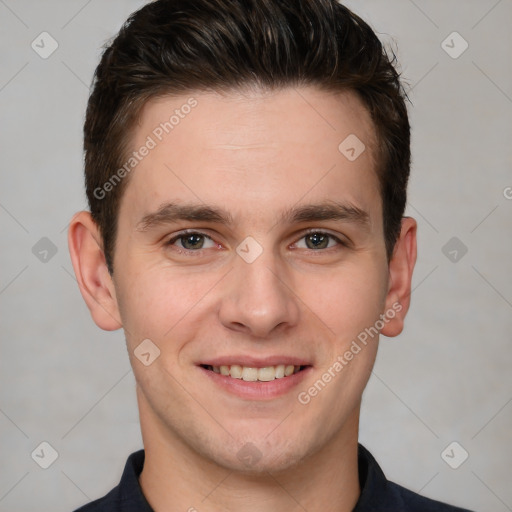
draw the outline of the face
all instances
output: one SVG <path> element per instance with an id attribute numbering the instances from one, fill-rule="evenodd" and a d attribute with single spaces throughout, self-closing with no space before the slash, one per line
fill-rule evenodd
<path id="1" fill-rule="evenodd" d="M 151 147 L 132 171 L 121 202 L 114 260 L 115 295 L 137 384 L 143 434 L 157 436 L 162 444 L 195 454 L 226 468 L 248 470 L 248 454 L 254 471 L 282 470 L 309 456 L 317 455 L 356 428 L 360 399 L 374 362 L 382 319 L 391 306 L 380 197 L 374 159 L 375 137 L 370 117 L 358 98 L 351 92 L 336 95 L 311 88 L 287 89 L 274 92 L 201 93 L 153 100 L 146 105 L 134 134 L 133 148 Z M 143 345 L 147 366 L 135 356 L 142 340 L 152 340 Z M 162 126 L 177 109 L 179 120 L 163 131 Z"/>

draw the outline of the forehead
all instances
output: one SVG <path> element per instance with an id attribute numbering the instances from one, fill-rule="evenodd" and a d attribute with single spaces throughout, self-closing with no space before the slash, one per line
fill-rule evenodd
<path id="1" fill-rule="evenodd" d="M 199 92 L 150 100 L 142 109 L 140 119 L 133 132 L 131 149 L 138 153 L 136 164 L 130 172 L 128 185 L 121 203 L 120 217 L 128 215 L 131 221 L 169 201 L 217 204 L 239 216 L 254 220 L 269 218 L 299 202 L 341 198 L 377 216 L 381 210 L 375 159 L 376 140 L 374 127 L 369 114 L 354 92 L 332 93 L 309 87 L 266 91 Z"/>

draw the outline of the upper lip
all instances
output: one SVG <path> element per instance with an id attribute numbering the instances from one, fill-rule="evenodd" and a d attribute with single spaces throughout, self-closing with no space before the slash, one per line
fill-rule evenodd
<path id="1" fill-rule="evenodd" d="M 228 355 L 230 356 L 218 357 L 205 360 L 198 363 L 199 365 L 214 366 L 216 367 L 238 365 L 246 367 L 253 367 L 260 368 L 281 365 L 279 364 L 298 366 L 310 366 L 311 362 L 303 358 L 283 355 L 278 355 L 263 357 L 254 357 L 246 355 Z"/>

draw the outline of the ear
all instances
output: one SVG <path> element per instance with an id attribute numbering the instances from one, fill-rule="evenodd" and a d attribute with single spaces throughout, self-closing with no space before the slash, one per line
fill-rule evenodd
<path id="1" fill-rule="evenodd" d="M 396 243 L 392 257 L 389 263 L 389 279 L 388 292 L 386 298 L 386 311 L 388 320 L 380 332 L 386 336 L 392 337 L 396 336 L 402 332 L 404 324 L 404 320 L 410 305 L 411 285 L 413 270 L 416 262 L 417 252 L 417 242 L 416 238 L 417 228 L 417 223 L 413 218 L 407 217 L 402 218 L 402 224 L 400 236 Z"/>
<path id="2" fill-rule="evenodd" d="M 106 264 L 100 232 L 90 213 L 82 210 L 73 216 L 68 231 L 68 244 L 75 275 L 82 295 L 89 309 L 94 322 L 101 328 L 108 331 L 122 328 L 114 285 Z"/>

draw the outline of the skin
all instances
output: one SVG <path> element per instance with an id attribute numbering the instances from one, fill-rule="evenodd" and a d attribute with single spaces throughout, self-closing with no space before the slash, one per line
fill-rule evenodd
<path id="1" fill-rule="evenodd" d="M 386 257 L 381 202 L 374 162 L 375 131 L 368 113 L 354 92 L 337 94 L 309 88 L 273 91 L 249 90 L 242 92 L 191 94 L 199 104 L 132 170 L 121 204 L 112 278 L 107 271 L 99 232 L 87 211 L 76 213 L 69 228 L 69 249 L 80 289 L 96 324 L 104 330 L 124 329 L 131 362 L 136 379 L 140 419 L 146 458 L 140 481 L 144 493 L 154 510 L 247 511 L 275 510 L 352 511 L 360 493 L 357 471 L 357 441 L 361 397 L 374 364 L 378 342 L 377 335 L 307 404 L 300 404 L 296 395 L 312 386 L 361 333 L 395 305 L 401 308 L 380 330 L 386 337 L 400 334 L 409 305 L 412 273 L 416 258 L 416 221 L 404 217 L 401 234 L 389 264 Z M 300 384 L 287 393 L 270 400 L 245 400 L 213 384 L 196 365 L 202 360 L 233 354 L 260 357 L 276 354 L 303 357 L 313 366 Z M 234 225 L 193 221 L 165 222 L 141 231 L 139 221 L 168 201 L 212 205 L 229 210 Z M 330 220 L 283 223 L 277 220 L 285 209 L 324 201 L 336 201 L 354 205 L 368 214 L 366 225 L 352 220 Z M 154 128 L 188 100 L 189 95 L 148 101 L 133 134 L 133 149 L 140 147 Z M 350 134 L 356 134 L 367 148 L 355 161 L 349 161 L 337 147 Z M 137 346 L 148 337 L 160 350 L 160 356 L 147 367 L 133 355 Z M 262 247 L 263 253 L 250 264 L 239 256 L 235 248 L 249 235 Z M 346 246 L 333 239 L 316 249 L 307 235 L 308 228 L 338 237 Z M 250 467 L 236 456 L 247 443 L 253 444 L 261 458 Z M 207 235 L 186 246 L 187 238 L 167 243 L 185 228 Z"/>

